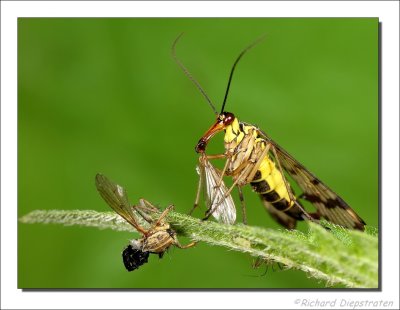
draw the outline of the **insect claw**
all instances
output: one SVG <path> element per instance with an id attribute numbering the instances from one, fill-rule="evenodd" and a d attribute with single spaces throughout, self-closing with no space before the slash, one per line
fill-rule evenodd
<path id="1" fill-rule="evenodd" d="M 189 211 L 188 215 L 190 215 L 191 216 L 193 212 L 197 206 L 198 205 L 194 205 L 192 209 Z"/>
<path id="2" fill-rule="evenodd" d="M 207 214 L 203 219 L 202 217 L 202 221 L 204 221 L 208 220 L 211 215 L 212 214 Z"/>

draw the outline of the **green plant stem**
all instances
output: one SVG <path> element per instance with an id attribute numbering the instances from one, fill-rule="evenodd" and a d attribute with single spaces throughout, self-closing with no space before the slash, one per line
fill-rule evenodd
<path id="1" fill-rule="evenodd" d="M 238 224 L 234 225 L 227 225 L 209 221 L 202 221 L 186 215 L 174 212 L 169 212 L 167 220 L 179 235 L 186 236 L 196 241 L 201 241 L 212 245 L 225 247 L 231 250 L 247 253 L 267 262 L 277 262 L 283 265 L 288 269 L 292 268 L 304 271 L 310 276 L 323 281 L 328 285 L 343 285 L 347 287 L 378 288 L 378 242 L 376 230 L 369 228 L 364 232 L 347 230 L 329 223 L 323 223 L 331 229 L 327 230 L 321 226 L 313 223 L 309 223 L 309 230 L 306 234 L 296 230 L 292 231 L 260 228 Z M 70 211 L 56 210 L 43 211 L 36 210 L 20 218 L 21 223 L 50 223 L 68 225 L 76 225 L 123 231 L 134 231 L 133 227 L 117 214 L 113 212 L 98 212 L 90 210 L 74 210 Z"/>

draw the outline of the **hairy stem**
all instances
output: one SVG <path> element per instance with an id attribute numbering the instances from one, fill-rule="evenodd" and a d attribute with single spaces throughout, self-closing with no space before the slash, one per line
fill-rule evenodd
<path id="1" fill-rule="evenodd" d="M 175 212 L 169 212 L 167 220 L 179 235 L 186 236 L 196 241 L 201 241 L 212 245 L 225 247 L 231 250 L 248 253 L 260 261 L 281 263 L 286 269 L 297 269 L 306 272 L 309 276 L 325 281 L 327 285 L 343 285 L 347 287 L 378 288 L 378 241 L 376 229 L 369 228 L 364 232 L 347 230 L 329 223 L 323 223 L 331 229 L 329 230 L 310 222 L 308 232 L 268 229 L 242 225 L 226 225 L 210 221 L 201 221 L 195 218 Z M 118 231 L 134 231 L 133 227 L 117 214 L 113 212 L 98 212 L 90 210 L 75 210 L 71 211 L 55 210 L 44 211 L 36 210 L 20 218 L 21 223 L 48 223 L 94 227 L 101 229 L 112 229 Z"/>

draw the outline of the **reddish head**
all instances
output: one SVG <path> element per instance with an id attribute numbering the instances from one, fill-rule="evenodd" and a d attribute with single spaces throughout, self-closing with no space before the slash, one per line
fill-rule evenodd
<path id="1" fill-rule="evenodd" d="M 235 117 L 233 113 L 227 112 L 221 112 L 223 113 L 219 114 L 216 121 L 207 131 L 201 138 L 197 144 L 195 148 L 195 149 L 197 153 L 201 153 L 205 152 L 206 147 L 209 140 L 217 133 L 224 130 L 228 126 L 234 121 Z"/>

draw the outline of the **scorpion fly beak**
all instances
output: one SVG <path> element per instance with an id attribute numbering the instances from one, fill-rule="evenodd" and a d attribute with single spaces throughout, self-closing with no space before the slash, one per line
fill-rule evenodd
<path id="1" fill-rule="evenodd" d="M 226 125 L 223 120 L 222 120 L 218 118 L 216 123 L 204 134 L 197 144 L 194 150 L 198 153 L 204 153 L 208 142 L 215 134 L 225 129 Z"/>

